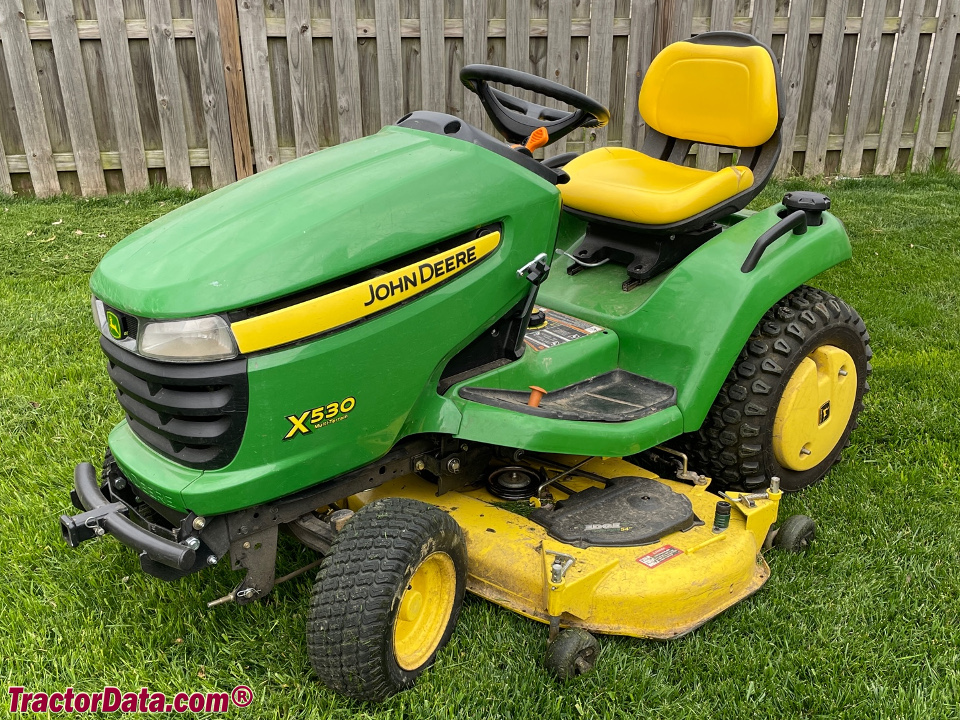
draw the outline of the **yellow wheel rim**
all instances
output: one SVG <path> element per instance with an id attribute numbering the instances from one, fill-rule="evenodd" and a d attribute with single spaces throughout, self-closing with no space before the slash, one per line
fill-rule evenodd
<path id="1" fill-rule="evenodd" d="M 402 596 L 393 631 L 393 642 L 396 661 L 403 670 L 412 671 L 423 665 L 437 649 L 443 637 L 453 610 L 456 588 L 456 571 L 452 558 L 445 553 L 435 552 L 422 561 L 411 578 Z"/>
<path id="2" fill-rule="evenodd" d="M 796 471 L 809 470 L 825 460 L 840 440 L 853 412 L 858 387 L 856 366 L 851 355 L 836 346 L 825 345 L 818 348 L 802 361 L 788 381 L 776 413 L 773 432 L 773 447 L 776 459 L 783 467 Z"/>

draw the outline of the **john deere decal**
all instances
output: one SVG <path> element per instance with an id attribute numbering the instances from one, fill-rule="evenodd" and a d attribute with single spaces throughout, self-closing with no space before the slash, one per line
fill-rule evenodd
<path id="1" fill-rule="evenodd" d="M 108 329 L 112 337 L 118 340 L 122 339 L 124 334 L 121 321 L 117 315 L 113 312 L 108 310 L 106 313 L 106 317 L 108 325 Z"/>
<path id="2" fill-rule="evenodd" d="M 241 352 L 249 353 L 289 343 L 350 324 L 414 297 L 449 280 L 474 265 L 496 248 L 500 240 L 500 232 L 493 232 L 446 251 L 383 275 L 372 281 L 365 281 L 295 305 L 233 323 L 231 327 Z"/>

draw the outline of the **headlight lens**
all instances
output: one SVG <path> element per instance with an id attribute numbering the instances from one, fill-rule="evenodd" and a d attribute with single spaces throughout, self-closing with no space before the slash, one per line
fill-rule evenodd
<path id="1" fill-rule="evenodd" d="M 146 357 L 177 362 L 191 362 L 221 360 L 236 357 L 238 351 L 233 335 L 226 321 L 217 315 L 186 320 L 143 322 L 140 328 L 138 343 L 138 353 Z"/>

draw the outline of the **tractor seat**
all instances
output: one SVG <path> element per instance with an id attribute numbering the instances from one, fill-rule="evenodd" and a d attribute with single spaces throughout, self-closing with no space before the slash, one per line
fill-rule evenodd
<path id="1" fill-rule="evenodd" d="M 563 166 L 571 181 L 559 186 L 566 210 L 594 221 L 610 221 L 644 230 L 673 232 L 701 226 L 745 207 L 760 191 L 773 173 L 780 152 L 781 92 L 778 64 L 770 49 L 748 34 L 722 31 L 706 33 L 668 46 L 653 60 L 643 81 L 637 104 L 647 127 L 642 151 L 619 147 L 600 148 L 586 153 Z M 693 143 L 738 149 L 737 165 L 714 172 L 683 165 Z"/>
<path id="2" fill-rule="evenodd" d="M 628 148 L 608 147 L 589 152 L 568 163 L 563 169 L 572 177 L 569 183 L 560 186 L 565 205 L 597 215 L 644 225 L 668 225 L 696 215 L 753 186 L 754 177 L 750 168 L 742 166 L 728 167 L 716 172 L 698 169 L 656 159 Z"/>

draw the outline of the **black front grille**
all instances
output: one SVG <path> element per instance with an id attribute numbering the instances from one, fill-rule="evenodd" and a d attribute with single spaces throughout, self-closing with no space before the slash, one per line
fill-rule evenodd
<path id="1" fill-rule="evenodd" d="M 108 372 L 116 387 L 116 393 L 133 432 L 149 446 L 168 458 L 188 467 L 205 470 L 222 468 L 232 460 L 239 448 L 246 420 L 248 405 L 248 386 L 245 359 L 202 363 L 174 363 L 149 360 L 119 347 L 103 336 L 100 344 L 108 359 Z"/>

